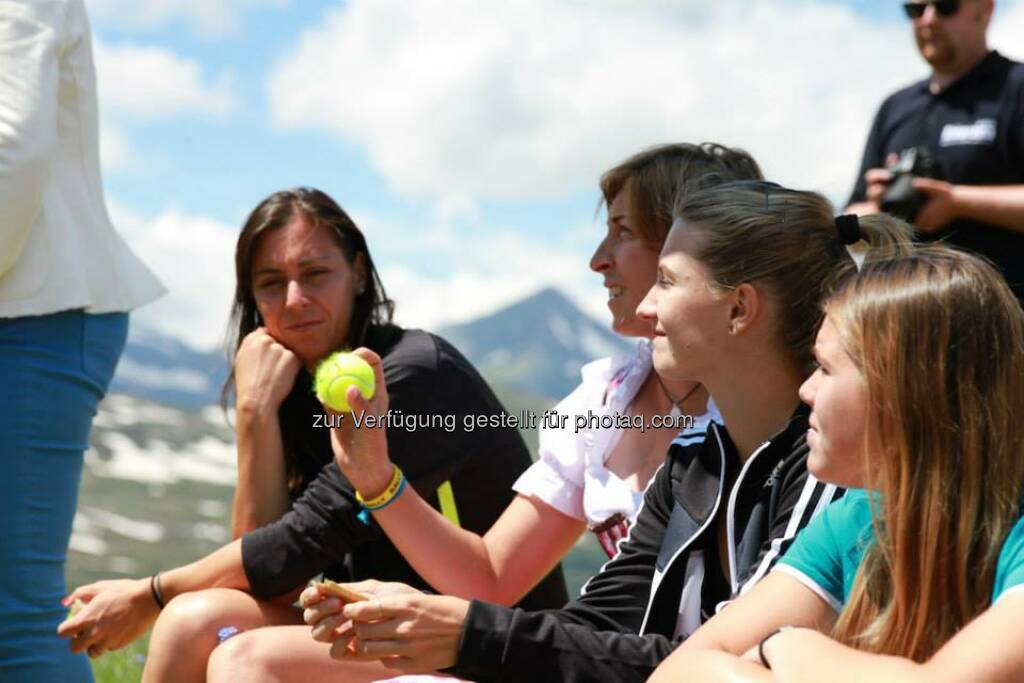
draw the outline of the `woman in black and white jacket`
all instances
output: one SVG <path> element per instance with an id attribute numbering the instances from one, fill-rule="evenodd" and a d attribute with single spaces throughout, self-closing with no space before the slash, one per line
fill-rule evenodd
<path id="1" fill-rule="evenodd" d="M 820 315 L 819 304 L 833 283 L 856 269 L 845 246 L 862 238 L 873 247 L 906 238 L 906 225 L 885 217 L 871 217 L 852 229 L 850 220 L 834 220 L 829 202 L 819 195 L 785 189 L 771 183 L 730 183 L 690 195 L 676 211 L 677 218 L 660 257 L 658 281 L 637 311 L 656 322 L 653 359 L 660 375 L 701 381 L 715 399 L 729 431 L 714 424 L 704 433 L 683 432 L 672 444 L 667 461 L 648 488 L 638 519 L 616 556 L 585 587 L 582 596 L 559 611 L 530 612 L 443 596 L 392 593 L 396 586 L 358 585 L 376 596 L 344 607 L 311 589 L 302 594 L 316 639 L 334 641 L 332 655 L 345 659 L 376 659 L 405 671 L 439 670 L 476 681 L 643 681 L 674 646 L 727 601 L 763 577 L 800 528 L 841 492 L 815 480 L 805 471 L 807 412 L 796 392 L 812 368 L 811 346 Z M 373 434 L 337 433 L 334 447 L 339 458 L 359 458 L 359 449 L 372 448 Z"/>

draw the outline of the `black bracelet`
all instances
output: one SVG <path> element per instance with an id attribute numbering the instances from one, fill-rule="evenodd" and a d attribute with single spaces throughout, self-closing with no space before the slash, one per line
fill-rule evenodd
<path id="1" fill-rule="evenodd" d="M 154 600 L 161 610 L 165 607 L 165 603 L 160 584 L 160 572 L 158 572 L 151 577 L 150 584 L 151 593 Z"/>
<path id="2" fill-rule="evenodd" d="M 758 655 L 761 663 L 766 669 L 771 670 L 772 668 L 764 653 L 764 646 L 767 641 L 773 637 L 785 631 L 791 630 L 793 626 L 783 626 L 765 636 L 758 644 Z"/>

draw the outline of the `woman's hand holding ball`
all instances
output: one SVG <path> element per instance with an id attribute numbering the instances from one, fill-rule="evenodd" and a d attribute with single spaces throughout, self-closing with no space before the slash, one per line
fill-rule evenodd
<path id="1" fill-rule="evenodd" d="M 331 430 L 332 447 L 339 467 L 356 489 L 366 498 L 374 497 L 388 486 L 394 470 L 388 455 L 385 421 L 388 410 L 388 399 L 380 356 L 365 348 L 360 348 L 350 353 L 334 354 L 321 362 L 317 370 L 315 382 L 318 397 L 339 426 Z M 355 426 L 356 418 L 360 423 L 359 428 Z M 351 410 L 345 412 L 340 411 L 346 407 Z"/>
<path id="2" fill-rule="evenodd" d="M 360 356 L 355 353 L 340 351 L 332 354 L 320 362 L 316 368 L 314 387 L 318 398 L 324 406 L 338 413 L 351 413 L 352 409 L 347 397 L 349 389 L 354 387 L 365 401 L 372 399 L 375 392 L 376 381 L 373 368 Z"/>

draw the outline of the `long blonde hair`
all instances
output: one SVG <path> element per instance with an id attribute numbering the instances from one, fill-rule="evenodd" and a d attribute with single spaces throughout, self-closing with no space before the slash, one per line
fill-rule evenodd
<path id="1" fill-rule="evenodd" d="M 866 444 L 866 487 L 883 495 L 873 511 L 875 541 L 866 553 L 847 604 L 834 629 L 835 638 L 859 649 L 923 661 L 989 605 L 997 557 L 1007 534 L 1018 519 L 1024 476 L 1024 433 L 1018 420 L 1024 413 L 1024 314 L 1006 283 L 989 264 L 976 257 L 940 247 L 918 249 L 914 254 L 869 263 L 828 301 L 825 308 L 847 352 L 866 378 L 875 443 Z"/>

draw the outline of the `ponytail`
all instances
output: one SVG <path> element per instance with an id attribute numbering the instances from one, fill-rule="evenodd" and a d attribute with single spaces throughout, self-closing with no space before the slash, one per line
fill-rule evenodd
<path id="1" fill-rule="evenodd" d="M 840 237 L 831 203 L 818 193 L 794 190 L 764 181 L 738 181 L 700 190 L 681 201 L 676 211 L 676 227 L 691 232 L 695 248 L 689 255 L 702 262 L 719 288 L 732 289 L 746 282 L 759 284 L 780 303 L 779 333 L 784 344 L 800 367 L 811 368 L 813 340 L 822 318 L 821 304 L 841 281 L 856 272 L 856 263 Z M 906 223 L 885 215 L 858 218 L 860 243 L 866 245 L 866 259 L 908 252 L 912 232 Z"/>

